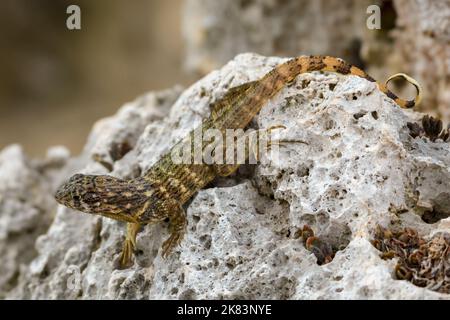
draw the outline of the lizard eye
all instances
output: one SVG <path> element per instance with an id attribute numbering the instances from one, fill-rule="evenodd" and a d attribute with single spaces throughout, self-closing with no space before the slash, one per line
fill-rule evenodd
<path id="1" fill-rule="evenodd" d="M 87 202 L 96 201 L 97 201 L 98 196 L 97 194 L 92 192 L 89 192 L 83 195 L 83 200 Z"/>
<path id="2" fill-rule="evenodd" d="M 76 201 L 80 201 L 80 196 L 76 195 L 72 197 L 74 198 L 73 199 Z"/>

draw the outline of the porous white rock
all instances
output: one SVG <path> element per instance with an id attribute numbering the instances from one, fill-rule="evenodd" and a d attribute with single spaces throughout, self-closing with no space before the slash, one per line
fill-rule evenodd
<path id="1" fill-rule="evenodd" d="M 125 231 L 123 223 L 78 212 L 59 206 L 51 226 L 36 242 L 37 256 L 28 264 L 24 265 L 13 289 L 9 291 L 8 297 L 26 298 L 191 299 L 235 298 L 296 299 L 400 299 L 449 298 L 449 295 L 437 293 L 394 278 L 395 260 L 385 261 L 369 242 L 376 224 L 414 227 L 425 237 L 437 230 L 449 232 L 449 218 L 429 225 L 420 219 L 423 212 L 434 209 L 444 215 L 450 214 L 450 205 L 447 200 L 450 192 L 450 144 L 411 137 L 405 123 L 420 119 L 419 113 L 402 110 L 376 88 L 373 83 L 356 77 L 331 74 L 313 73 L 302 75 L 270 101 L 252 123 L 252 127 L 264 128 L 281 124 L 287 128 L 278 132 L 280 140 L 301 140 L 305 143 L 289 143 L 280 148 L 279 158 L 263 157 L 258 166 L 244 166 L 235 176 L 218 179 L 196 195 L 186 206 L 188 221 L 187 233 L 180 247 L 167 259 L 161 259 L 160 246 L 168 235 L 167 224 L 147 225 L 137 238 L 137 252 L 135 264 L 130 269 L 118 270 L 118 260 Z M 160 100 L 151 102 L 144 108 L 137 102 L 128 104 L 114 116 L 99 122 L 90 137 L 82 156 L 61 171 L 68 177 L 72 172 L 105 173 L 127 178 L 141 174 L 177 141 L 209 114 L 209 105 L 232 87 L 258 78 L 286 59 L 264 57 L 253 54 L 244 54 L 238 56 L 221 69 L 213 72 L 186 90 L 176 99 L 179 91 L 166 92 Z M 341 249 L 330 263 L 319 266 L 314 255 L 293 235 L 305 224 L 310 225 L 321 239 Z M 104 144 L 117 144 L 116 137 L 134 137 L 130 151 L 115 161 L 107 151 L 102 151 L 110 165 L 99 164 L 98 150 L 106 150 Z M 148 110 L 174 104 L 166 117 L 147 118 Z M 124 114 L 135 114 L 140 124 L 137 130 Z"/>
<path id="2" fill-rule="evenodd" d="M 30 263 L 37 254 L 34 244 L 36 239 L 40 234 L 45 233 L 53 218 L 56 206 L 52 195 L 52 191 L 58 172 L 66 161 L 60 157 L 55 158 L 50 155 L 43 161 L 35 161 L 27 158 L 22 148 L 18 145 L 12 145 L 0 151 L 0 256 L 1 260 L 0 269 L 0 298 L 2 298 L 17 285 L 20 270 Z M 60 148 L 61 153 L 67 153 L 67 149 Z"/>

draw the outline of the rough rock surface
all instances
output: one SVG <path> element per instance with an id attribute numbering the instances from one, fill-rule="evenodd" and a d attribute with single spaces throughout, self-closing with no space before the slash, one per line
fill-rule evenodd
<path id="1" fill-rule="evenodd" d="M 443 218 L 450 216 L 450 144 L 411 138 L 405 123 L 421 118 L 419 113 L 402 110 L 378 90 L 374 84 L 358 77 L 316 73 L 302 75 L 267 104 L 251 125 L 262 128 L 282 124 L 289 129 L 278 132 L 280 138 L 302 140 L 305 144 L 290 144 L 282 148 L 280 158 L 263 157 L 258 166 L 245 166 L 234 177 L 219 179 L 196 195 L 187 205 L 188 231 L 180 247 L 165 261 L 158 253 L 163 240 L 168 236 L 167 225 L 146 226 L 137 239 L 136 263 L 130 269 L 118 270 L 118 261 L 125 230 L 124 223 L 77 212 L 59 205 L 51 223 L 46 217 L 56 206 L 48 191 L 75 171 L 100 174 L 108 173 L 127 178 L 139 175 L 208 114 L 210 103 L 224 94 L 229 88 L 258 78 L 284 59 L 245 54 L 238 56 L 221 69 L 213 72 L 180 94 L 180 89 L 147 95 L 121 108 L 115 116 L 97 123 L 81 156 L 68 162 L 40 193 L 44 197 L 42 219 L 34 219 L 30 226 L 43 225 L 35 244 L 35 248 L 23 262 L 12 258 L 10 265 L 21 266 L 4 294 L 9 298 L 152 299 L 156 298 L 179 299 L 221 298 L 338 299 L 422 299 L 450 297 L 393 278 L 394 259 L 386 262 L 369 242 L 376 224 L 413 227 L 425 236 L 440 230 L 450 232 L 450 217 L 431 224 L 424 223 L 420 217 L 425 211 L 437 210 Z M 319 237 L 341 249 L 330 263 L 319 266 L 314 256 L 294 234 L 305 224 L 310 225 Z M 25 190 L 31 190 L 23 179 L 16 179 L 19 190 L 9 198 L 22 203 L 23 209 L 0 204 L 0 226 L 14 228 L 10 217 L 25 220 L 37 198 L 14 199 Z M 2 231 L 0 245 L 2 256 L 17 256 L 23 241 L 30 247 L 36 236 L 26 234 L 22 227 L 20 237 Z M 6 171 L 14 177 L 11 161 L 23 158 L 17 146 L 3 151 L 0 162 L 0 173 Z M 16 164 L 16 175 L 26 171 Z M 11 180 L 1 173 L 2 182 Z M 30 177 L 39 170 L 30 168 Z M 3 200 L 7 193 L 1 189 Z"/>
<path id="2" fill-rule="evenodd" d="M 40 234 L 45 233 L 53 218 L 56 208 L 52 195 L 52 191 L 56 185 L 60 169 L 65 165 L 69 155 L 65 148 L 50 148 L 46 159 L 42 161 L 36 161 L 28 159 L 19 145 L 11 145 L 0 152 L 0 255 L 2 263 L 0 265 L 0 298 L 4 297 L 17 283 L 21 268 L 27 265 L 37 254 L 34 245 L 36 239 Z"/>

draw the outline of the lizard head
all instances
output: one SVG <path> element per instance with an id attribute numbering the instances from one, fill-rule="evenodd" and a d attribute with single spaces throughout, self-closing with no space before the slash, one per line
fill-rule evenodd
<path id="1" fill-rule="evenodd" d="M 146 197 L 141 185 L 137 184 L 134 180 L 125 180 L 106 175 L 93 175 L 75 174 L 66 182 L 59 187 L 55 194 L 55 198 L 57 202 L 67 207 L 88 213 L 103 215 L 120 220 L 127 220 L 135 212 L 141 208 L 148 199 Z"/>
<path id="2" fill-rule="evenodd" d="M 96 206 L 96 203 L 101 201 L 101 196 L 102 190 L 97 183 L 98 182 L 102 181 L 101 185 L 105 186 L 105 182 L 107 176 L 99 176 L 79 174 L 75 174 L 66 182 L 59 187 L 55 194 L 55 198 L 57 202 L 70 208 L 86 212 L 92 212 Z M 113 178 L 112 176 L 107 178 Z"/>

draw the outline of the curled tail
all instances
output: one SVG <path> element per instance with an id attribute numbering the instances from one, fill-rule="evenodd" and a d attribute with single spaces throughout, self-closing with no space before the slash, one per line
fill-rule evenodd
<path id="1" fill-rule="evenodd" d="M 341 59 L 329 56 L 300 56 L 289 61 L 277 67 L 274 71 L 281 79 L 286 78 L 291 78 L 301 73 L 316 71 L 325 71 L 334 72 L 345 75 L 353 75 L 358 76 L 372 82 L 376 82 L 379 89 L 390 98 L 396 102 L 401 108 L 412 108 L 420 103 L 422 95 L 422 89 L 417 81 L 405 74 L 401 73 L 396 74 L 388 78 L 385 84 L 383 84 L 377 81 L 362 70 L 348 63 Z M 412 100 L 405 100 L 400 98 L 391 91 L 389 90 L 387 86 L 390 81 L 397 78 L 402 78 L 413 85 L 416 89 L 416 97 Z"/>
<path id="2" fill-rule="evenodd" d="M 389 96 L 391 95 L 395 96 L 395 97 L 396 98 L 392 97 L 397 104 L 398 104 L 403 108 L 411 108 L 420 104 L 422 97 L 422 89 L 420 85 L 416 80 L 409 76 L 403 73 L 399 73 L 391 76 L 387 79 L 385 84 L 381 88 L 379 83 L 378 85 L 379 87 L 381 91 L 382 91 Z M 416 97 L 412 100 L 404 100 L 397 97 L 391 91 L 387 88 L 387 84 L 392 80 L 398 78 L 402 78 L 404 79 L 415 87 L 416 91 Z"/>
<path id="3" fill-rule="evenodd" d="M 316 68 L 318 63 L 323 62 L 323 68 L 320 70 L 335 72 L 342 74 L 349 74 L 358 76 L 372 82 L 376 82 L 379 89 L 390 98 L 396 102 L 401 108 L 412 108 L 420 103 L 422 94 L 422 89 L 416 80 L 403 73 L 396 74 L 388 78 L 384 84 L 378 82 L 362 70 L 338 58 L 327 56 L 311 56 L 306 59 L 308 61 L 308 72 L 310 68 Z M 412 100 L 405 100 L 400 98 L 391 91 L 389 90 L 387 86 L 390 81 L 397 78 L 402 78 L 413 85 L 416 90 L 416 97 Z M 301 57 L 297 59 L 303 59 Z"/>

